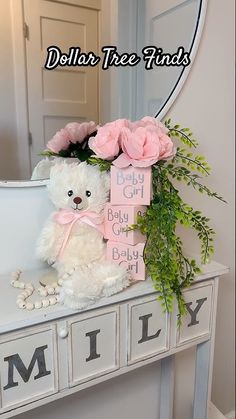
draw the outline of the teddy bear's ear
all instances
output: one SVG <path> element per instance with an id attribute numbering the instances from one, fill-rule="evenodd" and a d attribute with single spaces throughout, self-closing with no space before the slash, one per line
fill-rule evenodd
<path id="1" fill-rule="evenodd" d="M 106 192 L 109 192 L 110 190 L 110 174 L 107 172 L 102 172 L 100 175 L 102 179 Z"/>
<path id="2" fill-rule="evenodd" d="M 65 165 L 64 161 L 60 161 L 52 165 L 51 169 L 50 170 L 50 179 L 52 179 L 56 176 L 59 172 L 60 174 L 63 169 Z"/>

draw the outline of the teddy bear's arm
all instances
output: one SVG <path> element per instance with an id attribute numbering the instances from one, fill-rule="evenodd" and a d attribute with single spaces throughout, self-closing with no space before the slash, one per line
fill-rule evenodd
<path id="1" fill-rule="evenodd" d="M 54 263 L 57 257 L 60 246 L 62 233 L 62 229 L 60 225 L 53 220 L 53 213 L 46 222 L 37 241 L 36 248 L 36 255 L 40 260 L 46 261 L 50 264 Z"/>

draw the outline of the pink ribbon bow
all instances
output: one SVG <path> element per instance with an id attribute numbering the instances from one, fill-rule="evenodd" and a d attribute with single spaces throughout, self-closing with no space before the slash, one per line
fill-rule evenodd
<path id="1" fill-rule="evenodd" d="M 95 228 L 101 232 L 104 236 L 103 216 L 94 212 L 90 211 L 77 212 L 73 210 L 68 210 L 64 209 L 66 210 L 61 210 L 54 214 L 54 220 L 59 224 L 64 225 L 68 224 L 63 241 L 61 248 L 58 255 L 59 259 L 63 253 L 67 243 L 73 226 L 78 220 Z"/>

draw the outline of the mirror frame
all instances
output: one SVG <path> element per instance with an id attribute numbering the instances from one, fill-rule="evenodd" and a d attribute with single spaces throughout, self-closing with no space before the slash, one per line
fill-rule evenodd
<path id="1" fill-rule="evenodd" d="M 166 114 L 174 102 L 181 90 L 188 76 L 194 62 L 199 46 L 202 35 L 203 30 L 206 16 L 207 4 L 207 0 L 200 0 L 199 13 L 198 11 L 197 23 L 190 48 L 189 53 L 190 51 L 190 58 L 191 62 L 189 66 L 183 68 L 172 90 L 164 103 L 161 108 L 154 116 L 156 118 L 162 119 Z"/>
<path id="2" fill-rule="evenodd" d="M 46 186 L 48 182 L 48 177 L 47 179 L 35 180 L 18 180 L 20 181 L 14 180 L 0 180 L 0 188 L 13 188 L 17 187 L 21 188 L 26 187 L 31 187 Z"/>
<path id="3" fill-rule="evenodd" d="M 183 68 L 174 86 L 166 100 L 159 111 L 153 116 L 161 120 L 165 116 L 176 99 L 181 90 L 182 89 L 191 69 L 195 59 L 199 46 L 204 26 L 206 14 L 207 4 L 207 0 L 200 0 L 199 12 L 198 13 L 197 22 L 189 52 L 190 52 L 190 58 L 191 62 L 189 66 Z M 8 188 L 21 187 L 19 188 L 27 187 L 31 187 L 46 186 L 48 182 L 48 179 L 43 179 L 41 180 L 0 180 L 0 188 Z"/>

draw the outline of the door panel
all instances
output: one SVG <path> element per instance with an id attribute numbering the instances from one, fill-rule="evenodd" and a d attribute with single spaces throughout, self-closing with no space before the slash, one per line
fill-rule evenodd
<path id="1" fill-rule="evenodd" d="M 26 40 L 27 70 L 29 116 L 29 129 L 32 135 L 31 158 L 32 168 L 40 159 L 39 154 L 45 147 L 48 140 L 61 128 L 67 123 L 72 121 L 81 122 L 88 120 L 98 121 L 98 67 L 65 66 L 49 70 L 44 69 L 48 47 L 53 45 L 59 47 L 63 53 L 68 53 L 69 47 L 80 47 L 83 53 L 91 51 L 98 55 L 98 11 L 77 6 L 42 0 L 34 0 L 34 8 L 31 0 L 24 0 L 24 6 L 25 20 L 29 28 L 29 36 Z"/>

